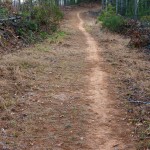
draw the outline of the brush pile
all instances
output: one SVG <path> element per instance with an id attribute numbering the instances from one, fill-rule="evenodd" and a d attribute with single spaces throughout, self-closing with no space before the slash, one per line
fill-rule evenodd
<path id="1" fill-rule="evenodd" d="M 46 3 L 42 3 L 41 5 L 34 5 L 30 11 L 29 8 L 31 7 L 25 7 L 27 3 L 21 4 L 24 5 L 24 10 L 22 10 L 12 6 L 12 3 L 7 2 L 5 3 L 0 4 L 0 54 L 5 52 L 7 53 L 23 47 L 27 46 L 32 43 L 32 44 L 36 42 L 41 41 L 57 30 L 59 24 L 61 19 L 62 19 L 63 15 L 58 6 L 54 5 L 56 4 L 51 5 Z"/>
<path id="2" fill-rule="evenodd" d="M 5 3 L 0 4 L 0 53 L 4 53 L 9 51 L 9 52 L 14 50 L 15 49 L 20 49 L 18 48 L 22 47 L 23 43 L 19 36 L 16 33 L 16 28 L 19 21 L 20 23 L 21 17 L 22 16 L 17 15 L 15 10 L 13 10 L 11 3 L 7 2 Z"/>
<path id="3" fill-rule="evenodd" d="M 5 50 L 10 51 L 17 48 L 17 49 L 23 46 L 23 41 L 21 39 L 21 37 L 20 37 L 16 34 L 15 25 L 17 21 L 15 21 L 19 18 L 15 17 L 12 17 L 14 18 L 11 18 L 6 21 L 4 20 L 5 21 L 0 21 L 0 45 L 2 49 L 1 48 L 1 53 L 3 49 L 3 53 Z"/>
<path id="4" fill-rule="evenodd" d="M 125 26 L 127 35 L 131 37 L 131 39 L 129 43 L 130 46 L 139 47 L 137 48 L 143 47 L 150 48 L 150 23 L 146 22 L 148 23 L 144 23 L 131 19 L 132 20 L 128 20 Z"/>

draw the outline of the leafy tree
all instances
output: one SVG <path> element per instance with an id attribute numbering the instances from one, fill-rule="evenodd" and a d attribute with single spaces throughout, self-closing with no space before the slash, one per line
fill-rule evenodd
<path id="1" fill-rule="evenodd" d="M 120 15 L 136 18 L 134 19 L 140 18 L 144 16 L 149 16 L 150 14 L 150 0 L 102 0 L 102 9 L 107 8 L 108 4 L 110 4 L 116 8 L 116 13 L 118 14 L 122 14 Z"/>

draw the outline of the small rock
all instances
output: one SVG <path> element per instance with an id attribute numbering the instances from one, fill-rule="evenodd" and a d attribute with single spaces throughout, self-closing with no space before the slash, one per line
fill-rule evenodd
<path id="1" fill-rule="evenodd" d="M 85 138 L 81 137 L 79 138 L 82 140 Z"/>

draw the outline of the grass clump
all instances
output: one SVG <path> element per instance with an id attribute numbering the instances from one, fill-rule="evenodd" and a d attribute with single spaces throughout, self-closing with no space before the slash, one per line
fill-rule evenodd
<path id="1" fill-rule="evenodd" d="M 0 13 L 1 23 L 0 27 L 2 31 L 1 38 L 1 42 L 0 46 L 2 49 L 0 50 L 4 53 L 11 52 L 17 49 L 19 49 L 33 43 L 42 42 L 42 41 L 55 33 L 59 27 L 61 19 L 63 18 L 63 14 L 61 10 L 54 0 L 50 0 L 46 1 L 38 1 L 36 4 L 35 1 L 32 5 L 27 2 L 21 3 L 21 8 L 18 7 L 18 9 L 14 11 L 9 8 L 13 8 L 11 3 L 6 3 L 2 4 L 5 6 L 0 6 Z"/>
<path id="2" fill-rule="evenodd" d="M 66 35 L 67 33 L 63 31 L 58 31 L 53 34 L 54 35 L 49 36 L 49 39 L 50 43 L 57 43 L 61 42 Z"/>

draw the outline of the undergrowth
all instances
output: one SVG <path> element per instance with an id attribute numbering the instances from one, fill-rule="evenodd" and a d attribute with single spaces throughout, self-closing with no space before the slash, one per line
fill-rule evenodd
<path id="1" fill-rule="evenodd" d="M 116 14 L 116 10 L 115 9 L 112 5 L 108 5 L 108 8 L 102 11 L 102 12 L 98 18 L 98 20 L 102 22 L 103 29 L 104 28 L 106 28 L 113 32 L 117 32 L 117 33 L 125 35 L 130 37 L 131 39 L 128 45 L 132 47 L 136 47 L 140 48 L 142 47 L 149 48 L 150 42 L 150 25 L 149 23 L 150 19 L 149 15 L 141 17 L 139 20 L 137 20 L 130 18 L 125 18 L 125 16 L 122 16 L 118 14 Z"/>
<path id="2" fill-rule="evenodd" d="M 35 42 L 37 40 L 41 40 L 46 38 L 54 32 L 56 31 L 59 24 L 59 21 L 63 18 L 63 14 L 62 13 L 56 5 L 52 6 L 47 6 L 43 5 L 41 6 L 37 6 L 33 8 L 33 11 L 31 15 L 31 19 L 28 20 L 26 16 L 27 15 L 22 14 L 23 16 L 21 22 L 19 24 L 19 28 L 17 30 L 17 34 L 18 32 L 19 36 L 25 36 L 28 40 L 28 42 Z"/>
<path id="3" fill-rule="evenodd" d="M 125 20 L 122 16 L 118 15 L 117 16 L 114 9 L 110 4 L 107 9 L 108 10 L 104 10 L 100 16 L 98 18 L 99 21 L 103 21 L 102 22 L 103 27 L 105 27 L 112 31 L 116 31 L 117 32 L 121 31 L 123 24 L 124 26 Z"/>

